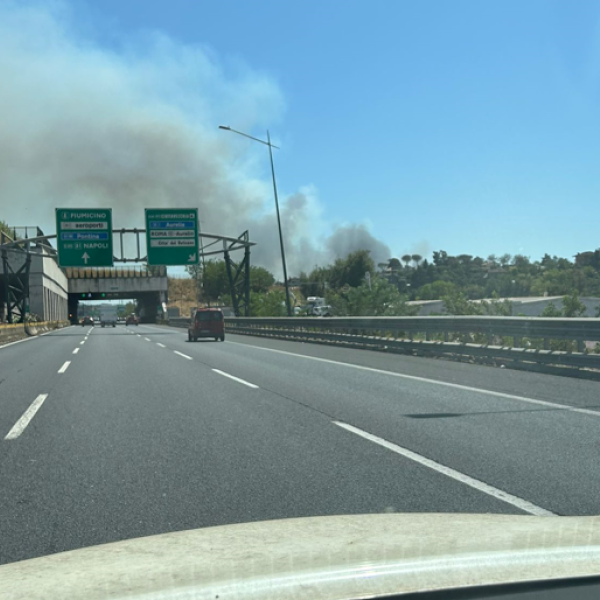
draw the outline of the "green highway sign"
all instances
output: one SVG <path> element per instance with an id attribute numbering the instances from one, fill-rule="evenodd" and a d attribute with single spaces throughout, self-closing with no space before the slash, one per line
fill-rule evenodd
<path id="1" fill-rule="evenodd" d="M 100 267 L 113 265 L 112 216 L 112 209 L 74 209 L 58 208 L 56 212 L 57 247 L 59 267 L 78 267 L 89 266 Z"/>
<path id="2" fill-rule="evenodd" d="M 146 223 L 147 265 L 179 266 L 184 265 L 197 264 L 199 259 L 198 246 L 198 222 L 197 209 L 145 209 Z"/>

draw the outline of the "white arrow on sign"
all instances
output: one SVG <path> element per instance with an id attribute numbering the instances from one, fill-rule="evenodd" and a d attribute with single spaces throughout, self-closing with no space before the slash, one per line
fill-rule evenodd
<path id="1" fill-rule="evenodd" d="M 195 262 L 196 260 L 196 254 L 191 254 L 190 256 L 189 254 L 188 262 Z"/>
<path id="2" fill-rule="evenodd" d="M 83 259 L 85 264 L 87 265 L 87 263 L 90 257 L 89 256 L 86 251 L 82 256 L 82 260 Z"/>

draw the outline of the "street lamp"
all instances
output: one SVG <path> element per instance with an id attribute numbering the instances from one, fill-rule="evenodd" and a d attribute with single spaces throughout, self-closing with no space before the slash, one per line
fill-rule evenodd
<path id="1" fill-rule="evenodd" d="M 287 313 L 290 318 L 292 313 L 288 280 L 284 246 L 281 224 L 277 190 L 273 159 L 272 148 L 279 148 L 271 143 L 269 131 L 267 129 L 267 141 L 262 140 L 239 131 L 235 130 L 228 126 L 224 126 L 220 125 L 219 129 L 233 132 L 250 139 L 265 145 L 269 147 L 269 152 L 273 186 L 278 226 L 281 253 L 284 281 L 285 288 Z"/>

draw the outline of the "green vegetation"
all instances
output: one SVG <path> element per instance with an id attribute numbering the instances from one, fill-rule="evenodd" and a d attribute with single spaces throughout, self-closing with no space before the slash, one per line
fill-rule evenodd
<path id="1" fill-rule="evenodd" d="M 434 252 L 431 262 L 417 254 L 409 254 L 375 265 L 368 250 L 358 250 L 327 265 L 316 266 L 308 273 L 302 272 L 297 279 L 302 297 L 323 296 L 335 316 L 354 315 L 413 315 L 419 310 L 406 303 L 411 300 L 442 300 L 446 313 L 457 315 L 477 315 L 508 316 L 512 314 L 511 297 L 544 296 L 564 296 L 562 310 L 552 304 L 546 308 L 543 316 L 552 317 L 566 316 L 570 317 L 585 316 L 585 307 L 579 300 L 579 296 L 600 296 L 600 250 L 578 253 L 573 261 L 547 254 L 539 261 L 532 261 L 524 255 L 491 255 L 485 258 L 464 254 L 453 256 L 442 250 Z M 276 279 L 265 268 L 251 266 L 251 314 L 268 316 L 285 315 L 284 291 L 273 287 Z M 213 260 L 187 269 L 196 286 L 199 301 L 230 301 L 229 284 L 224 260 Z M 600 309 L 593 316 L 600 317 Z"/>
<path id="2" fill-rule="evenodd" d="M 274 290 L 269 292 L 251 292 L 250 299 L 250 305 L 251 315 L 256 317 L 279 316 L 287 316 L 285 301 L 285 292 L 281 290 Z"/>
<path id="3" fill-rule="evenodd" d="M 406 316 L 415 315 L 420 311 L 418 307 L 406 305 L 406 297 L 399 293 L 396 287 L 392 285 L 383 278 L 377 277 L 372 280 L 370 287 L 365 280 L 357 287 L 351 287 L 347 293 L 340 291 L 330 291 L 326 297 L 327 301 L 332 307 L 332 313 L 336 316 Z"/>
<path id="4" fill-rule="evenodd" d="M 4 221 L 0 220 L 0 233 L 3 233 L 13 238 L 13 232 L 8 225 Z"/>
<path id="5" fill-rule="evenodd" d="M 527 256 L 506 254 L 499 257 L 490 254 L 486 259 L 465 254 L 450 257 L 445 251 L 434 252 L 432 262 L 425 260 L 414 261 L 414 257 L 403 257 L 404 265 L 397 259 L 389 259 L 388 264 L 379 265 L 382 273 L 387 277 L 407 286 L 411 300 L 428 300 L 441 299 L 458 291 L 470 300 L 492 297 L 494 293 L 501 297 L 557 295 L 566 295 L 576 292 L 581 296 L 600 296 L 600 251 L 578 253 L 573 261 L 546 254 L 541 260 L 532 262 Z"/>
<path id="6" fill-rule="evenodd" d="M 199 300 L 206 302 L 215 302 L 221 300 L 225 303 L 230 303 L 230 289 L 225 260 L 213 260 L 206 262 L 205 267 L 201 264 L 185 267 L 191 278 L 195 280 Z M 265 268 L 251 265 L 250 270 L 250 288 L 253 293 L 265 293 L 275 282 L 274 276 Z"/>

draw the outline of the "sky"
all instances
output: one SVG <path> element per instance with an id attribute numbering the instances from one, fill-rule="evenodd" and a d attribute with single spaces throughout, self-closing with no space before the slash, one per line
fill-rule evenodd
<path id="1" fill-rule="evenodd" d="M 238 234 L 247 227 L 258 242 L 255 259 L 276 271 L 278 246 L 267 148 L 217 128 L 221 123 L 263 138 L 267 128 L 278 147 L 274 157 L 291 273 L 332 259 L 365 243 L 378 260 L 413 252 L 429 257 L 434 250 L 483 256 L 517 252 L 538 260 L 545 252 L 571 258 L 575 253 L 600 248 L 600 110 L 600 1 L 305 0 L 301 2 L 254 0 L 74 0 L 62 2 L 0 2 L 0 16 L 19 17 L 8 54 L 16 57 L 9 71 L 26 93 L 54 86 L 61 90 L 48 93 L 49 112 L 41 102 L 25 111 L 23 96 L 0 91 L 0 108 L 16 113 L 9 126 L 0 124 L 0 157 L 9 155 L 12 184 L 3 184 L 0 164 L 0 193 L 24 198 L 19 207 L 6 210 L 11 219 L 34 219 L 35 212 L 22 213 L 40 192 L 53 201 L 76 207 L 84 189 L 95 204 L 121 198 L 130 176 L 128 161 L 141 163 L 135 169 L 155 171 L 156 180 L 133 192 L 133 212 L 158 185 L 172 207 L 196 193 L 211 200 L 200 203 L 201 219 L 212 233 Z M 3 129 L 20 126 L 30 134 L 30 144 L 57 135 L 57 156 L 82 162 L 78 144 L 92 139 L 100 150 L 86 159 L 84 170 L 91 169 L 83 188 L 78 176 L 49 167 L 43 153 L 37 157 L 47 186 L 29 182 L 36 163 L 29 148 L 2 150 Z M 125 132 L 141 131 L 130 119 L 176 128 L 186 139 L 162 165 L 160 150 L 133 152 L 114 158 L 131 142 L 127 135 L 105 137 L 105 132 L 126 119 Z M 198 174 L 182 155 L 185 147 L 203 164 L 199 174 L 211 181 L 197 188 L 183 182 Z M 73 113 L 72 144 L 67 151 L 56 123 L 68 127 Z M 94 134 L 76 137 L 76 127 L 94 120 Z M 124 186 L 103 182 L 98 193 L 98 178 L 109 176 Z M 177 144 L 161 134 L 159 146 Z M 104 175 L 96 172 L 98 161 L 108 166 Z M 53 66 L 49 74 L 38 66 L 46 61 Z M 69 111 L 59 115 L 61 105 L 71 103 Z M 21 139 L 10 130 L 4 139 Z M 32 125 L 26 115 L 37 114 Z M 180 173 L 179 160 L 188 166 Z"/>

